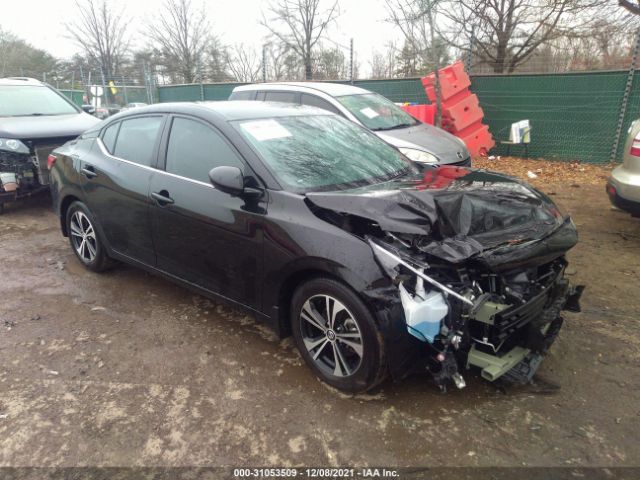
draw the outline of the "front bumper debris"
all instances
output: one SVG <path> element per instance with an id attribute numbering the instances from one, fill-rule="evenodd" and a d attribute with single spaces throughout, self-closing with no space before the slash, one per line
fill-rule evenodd
<path id="1" fill-rule="evenodd" d="M 482 266 L 474 272 L 472 267 L 460 266 L 453 270 L 459 276 L 459 280 L 443 281 L 442 273 L 397 248 L 371 238 L 369 242 L 379 263 L 397 285 L 408 333 L 421 341 L 423 351 L 427 353 L 427 368 L 443 391 L 450 382 L 462 389 L 466 383 L 460 372 L 472 368 L 479 368 L 482 378 L 492 382 L 500 378 L 512 383 L 523 384 L 530 382 L 546 353 L 557 337 L 563 323 L 562 310 L 579 311 L 583 286 L 572 287 L 564 276 L 566 261 L 562 256 L 544 264 L 526 265 L 512 272 L 494 273 Z"/>
<path id="2" fill-rule="evenodd" d="M 472 345 L 471 349 L 468 354 L 466 367 L 476 366 L 480 368 L 482 378 L 493 382 L 508 372 L 530 355 L 531 350 L 519 346 L 515 347 L 510 351 L 500 357 L 483 352 L 476 349 L 475 345 Z"/>

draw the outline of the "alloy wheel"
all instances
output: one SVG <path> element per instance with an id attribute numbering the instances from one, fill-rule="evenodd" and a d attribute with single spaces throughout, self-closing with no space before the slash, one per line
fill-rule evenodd
<path id="1" fill-rule="evenodd" d="M 81 211 L 77 211 L 72 214 L 70 225 L 70 232 L 73 244 L 77 254 L 85 263 L 89 263 L 93 262 L 97 254 L 97 241 L 94 228 L 86 214 Z"/>
<path id="2" fill-rule="evenodd" d="M 363 339 L 357 321 L 345 305 L 335 298 L 328 295 L 316 295 L 311 297 L 303 304 L 300 314 L 300 325 L 303 342 L 311 358 L 320 369 L 331 375 L 339 377 L 346 377 L 352 375 L 359 367 L 362 362 L 363 352 Z"/>

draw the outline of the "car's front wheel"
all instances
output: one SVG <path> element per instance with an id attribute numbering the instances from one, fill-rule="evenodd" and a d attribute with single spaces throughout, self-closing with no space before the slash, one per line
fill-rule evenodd
<path id="1" fill-rule="evenodd" d="M 323 381 L 341 390 L 352 393 L 370 390 L 384 379 L 386 371 L 382 339 L 372 315 L 360 298 L 349 288 L 336 280 L 328 278 L 315 278 L 301 285 L 294 293 L 291 308 L 291 322 L 295 343 L 305 361 Z"/>
<path id="2" fill-rule="evenodd" d="M 72 248 L 76 256 L 85 267 L 96 272 L 100 272 L 105 270 L 112 266 L 112 261 L 107 255 L 105 247 L 100 238 L 95 226 L 95 221 L 93 216 L 87 207 L 81 202 L 74 202 L 69 206 L 66 216 L 66 222 L 69 239 Z"/>

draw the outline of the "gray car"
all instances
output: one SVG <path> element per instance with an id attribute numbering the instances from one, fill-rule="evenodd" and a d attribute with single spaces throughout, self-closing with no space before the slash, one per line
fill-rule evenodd
<path id="1" fill-rule="evenodd" d="M 421 122 L 410 115 L 385 97 L 365 89 L 349 85 L 319 82 L 291 82 L 287 83 L 270 83 L 236 86 L 228 100 L 248 100 L 281 102 L 314 106 L 336 113 L 373 131 L 376 135 L 397 148 L 410 159 L 418 163 L 455 165 L 460 166 L 471 166 L 471 158 L 463 141 L 441 129 Z"/>

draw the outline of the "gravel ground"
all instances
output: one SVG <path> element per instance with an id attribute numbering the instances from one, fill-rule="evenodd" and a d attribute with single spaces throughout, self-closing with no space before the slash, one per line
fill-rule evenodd
<path id="1" fill-rule="evenodd" d="M 9 206 L 0 223 L 0 466 L 128 466 L 261 465 L 544 466 L 639 466 L 640 452 L 640 288 L 640 221 L 610 208 L 602 184 L 570 186 L 545 182 L 544 187 L 574 217 L 582 239 L 569 255 L 571 280 L 587 285 L 581 314 L 567 314 L 565 325 L 532 386 L 500 390 L 469 373 L 467 389 L 440 394 L 426 373 L 398 384 L 386 383 L 370 395 L 346 396 L 318 383 L 293 349 L 290 338 L 280 342 L 254 319 L 133 268 L 121 266 L 101 276 L 84 270 L 74 258 L 45 197 Z"/>

